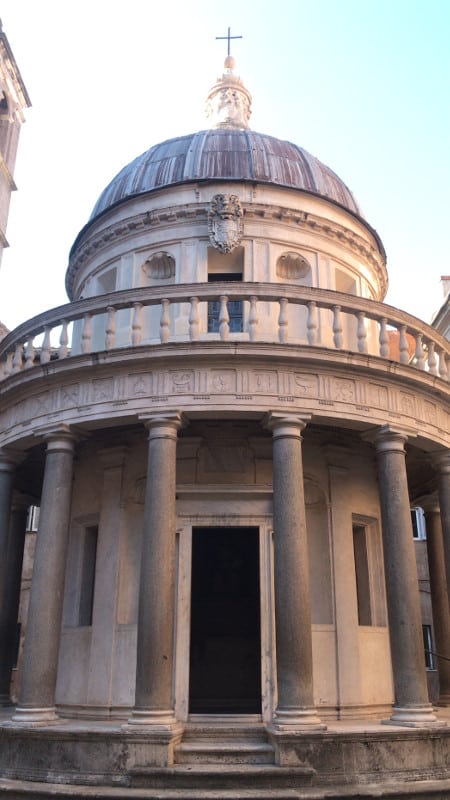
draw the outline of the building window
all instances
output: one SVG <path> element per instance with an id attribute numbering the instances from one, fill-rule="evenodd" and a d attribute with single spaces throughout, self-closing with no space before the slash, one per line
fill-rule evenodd
<path id="1" fill-rule="evenodd" d="M 423 641 L 424 645 L 425 665 L 427 670 L 435 670 L 435 664 L 433 652 L 433 645 L 432 632 L 431 625 L 422 625 Z"/>
<path id="2" fill-rule="evenodd" d="M 98 526 L 91 526 L 84 529 L 84 537 L 82 555 L 81 574 L 80 597 L 78 621 L 79 626 L 91 626 L 92 622 L 95 582 L 95 573 L 97 552 Z"/>
<path id="3" fill-rule="evenodd" d="M 38 529 L 39 521 L 40 507 L 32 505 L 33 506 L 29 506 L 28 510 L 26 526 L 26 530 L 29 532 L 36 532 Z"/>
<path id="4" fill-rule="evenodd" d="M 227 305 L 229 318 L 229 329 L 231 333 L 243 332 L 243 305 L 242 301 L 228 301 Z M 220 300 L 208 302 L 208 333 L 219 333 Z M 230 281 L 242 281 L 242 274 L 236 273 L 209 273 L 207 282 Z"/>
<path id="5" fill-rule="evenodd" d="M 381 544 L 377 523 L 373 520 L 364 520 L 356 518 L 353 522 L 353 545 L 356 587 L 358 622 L 359 626 L 386 626 L 386 612 L 384 588 Z"/>
<path id="6" fill-rule="evenodd" d="M 411 510 L 411 516 L 413 532 L 413 538 L 416 540 L 426 540 L 426 528 L 424 510 L 420 507 L 412 507 Z"/>

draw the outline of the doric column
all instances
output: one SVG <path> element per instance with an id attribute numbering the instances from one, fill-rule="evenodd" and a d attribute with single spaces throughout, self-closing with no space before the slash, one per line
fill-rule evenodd
<path id="1" fill-rule="evenodd" d="M 15 651 L 17 623 L 20 596 L 22 568 L 27 516 L 27 506 L 21 498 L 12 503 L 10 519 L 10 527 L 7 548 L 4 559 L 6 567 L 6 572 L 3 590 L 3 596 L 0 603 L 0 705 L 7 706 L 11 705 L 10 694 L 10 685 Z"/>
<path id="2" fill-rule="evenodd" d="M 58 720 L 55 709 L 55 697 L 62 611 L 73 475 L 74 437 L 67 425 L 60 425 L 46 435 L 47 447 L 40 513 L 30 593 L 19 704 L 13 719 L 17 723 L 27 725 L 49 724 Z"/>
<path id="3" fill-rule="evenodd" d="M 447 589 L 450 600 L 450 451 L 448 450 L 440 454 L 436 455 L 434 461 L 438 477 L 438 491 L 441 521 L 447 583 Z"/>
<path id="4" fill-rule="evenodd" d="M 276 645 L 278 701 L 273 726 L 274 733 L 292 733 L 300 729 L 323 728 L 314 707 L 313 684 L 312 639 L 306 518 L 303 483 L 302 450 L 302 432 L 308 420 L 298 416 L 284 416 L 272 414 L 267 423 L 273 434 L 273 513 L 274 535 Z"/>
<path id="5" fill-rule="evenodd" d="M 115 638 L 117 622 L 117 612 L 116 601 L 119 570 L 121 528 L 123 524 L 123 507 L 122 486 L 127 447 L 117 446 L 103 449 L 98 454 L 99 460 L 103 467 L 103 480 L 98 528 L 98 542 L 95 562 L 96 566 L 95 591 L 93 607 L 89 673 L 87 691 L 87 705 L 98 706 L 108 706 L 112 704 L 112 680 L 105 680 L 105 672 L 112 674 Z M 102 670 L 98 669 L 98 664 L 102 664 Z"/>
<path id="6" fill-rule="evenodd" d="M 439 677 L 439 696 L 438 705 L 445 706 L 450 706 L 450 625 L 449 602 L 447 587 L 444 554 L 441 520 L 438 504 L 432 500 L 428 503 L 422 502 L 426 516 L 427 538 L 427 548 L 433 621 L 436 654 L 435 658 Z"/>
<path id="7" fill-rule="evenodd" d="M 151 416 L 144 420 L 149 432 L 148 463 L 144 513 L 144 523 L 139 594 L 135 707 L 128 725 L 141 726 L 170 734 L 178 729 L 174 712 L 174 644 L 176 524 L 175 520 L 176 458 L 177 432 L 181 425 L 181 416 L 177 411 Z M 159 757 L 170 761 L 170 753 Z"/>
<path id="8" fill-rule="evenodd" d="M 11 507 L 14 475 L 16 464 L 16 459 L 8 452 L 0 448 L 0 555 L 0 598 L 3 598 L 5 576 L 7 568 L 4 556 L 6 554 L 9 534 L 9 528 Z"/>
<path id="9" fill-rule="evenodd" d="M 395 705 L 390 721 L 394 724 L 413 726 L 429 725 L 437 722 L 429 702 L 424 657 L 419 593 L 407 480 L 405 453 L 406 436 L 393 430 L 388 426 L 383 426 L 376 439 L 376 446 L 382 519 L 384 555 L 390 636 L 395 696 Z"/>

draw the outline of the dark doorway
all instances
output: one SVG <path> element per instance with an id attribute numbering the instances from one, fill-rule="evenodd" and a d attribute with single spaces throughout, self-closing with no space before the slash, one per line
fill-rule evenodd
<path id="1" fill-rule="evenodd" d="M 259 528 L 214 528 L 193 528 L 192 561 L 190 675 L 189 713 L 230 714 L 249 714 L 261 712 L 261 664 L 259 566 Z"/>

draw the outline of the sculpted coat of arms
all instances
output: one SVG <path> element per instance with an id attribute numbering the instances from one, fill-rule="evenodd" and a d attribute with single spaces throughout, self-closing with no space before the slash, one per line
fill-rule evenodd
<path id="1" fill-rule="evenodd" d="M 208 214 L 208 223 L 209 237 L 212 245 L 222 253 L 229 253 L 240 243 L 243 233 L 243 213 L 239 198 L 235 195 L 218 194 L 212 197 Z"/>

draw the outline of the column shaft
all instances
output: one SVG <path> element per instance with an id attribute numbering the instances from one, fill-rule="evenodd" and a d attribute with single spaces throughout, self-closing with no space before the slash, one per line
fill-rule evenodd
<path id="1" fill-rule="evenodd" d="M 385 570 L 392 660 L 395 694 L 395 706 L 391 721 L 397 724 L 413 725 L 429 724 L 435 721 L 429 701 L 424 659 L 419 591 L 410 510 L 404 446 L 406 439 L 402 434 L 383 430 L 376 441 L 382 518 Z"/>
<path id="2" fill-rule="evenodd" d="M 73 473 L 74 438 L 65 430 L 48 436 L 46 459 L 38 530 L 30 593 L 29 608 L 25 640 L 22 678 L 19 705 L 13 718 L 16 722 L 27 724 L 47 723 L 57 719 L 54 706 L 61 624 Z"/>
<path id="3" fill-rule="evenodd" d="M 438 490 L 443 542 L 448 595 L 450 600 L 450 451 L 447 451 L 436 457 L 436 465 L 438 476 Z"/>
<path id="4" fill-rule="evenodd" d="M 439 511 L 434 509 L 426 511 L 427 535 L 427 548 L 434 633 L 435 637 L 435 646 L 437 667 L 439 676 L 439 705 L 450 705 L 450 627 L 449 602 L 446 579 L 442 531 Z"/>
<path id="5" fill-rule="evenodd" d="M 175 564 L 175 527 L 176 452 L 177 432 L 181 422 L 179 414 L 148 419 L 149 439 L 147 480 L 144 513 L 144 522 L 139 599 L 135 706 L 130 724 L 162 725 L 167 728 L 175 723 L 173 687 L 174 663 Z"/>
<path id="6" fill-rule="evenodd" d="M 0 705 L 10 705 L 10 685 L 15 651 L 17 622 L 20 598 L 22 568 L 26 527 L 27 507 L 23 505 L 13 505 L 10 521 L 10 529 L 5 561 L 6 565 L 6 572 L 3 595 L 0 608 Z"/>
<path id="7" fill-rule="evenodd" d="M 12 496 L 15 466 L 15 462 L 4 451 L 0 450 L 0 552 L 2 556 L 0 559 L 0 600 L 3 596 L 5 579 L 7 568 L 5 556 L 7 550 Z"/>
<path id="8" fill-rule="evenodd" d="M 275 568 L 275 608 L 278 702 L 275 717 L 275 728 L 281 731 L 304 727 L 321 726 L 314 707 L 313 683 L 312 642 L 308 554 L 301 443 L 301 432 L 306 423 L 300 418 L 292 417 L 278 418 L 272 415 L 269 425 L 273 432 L 273 501 Z"/>

